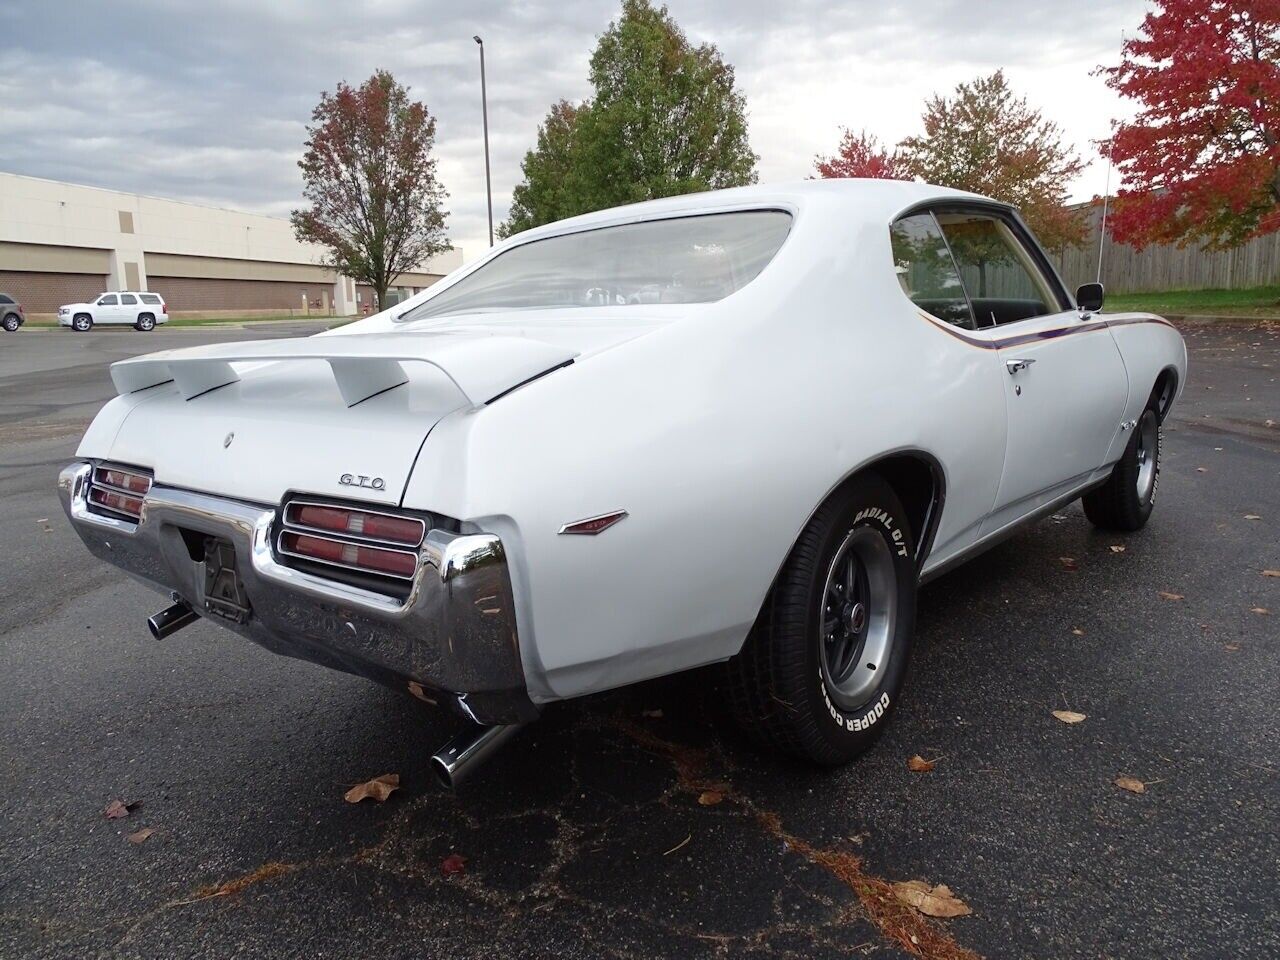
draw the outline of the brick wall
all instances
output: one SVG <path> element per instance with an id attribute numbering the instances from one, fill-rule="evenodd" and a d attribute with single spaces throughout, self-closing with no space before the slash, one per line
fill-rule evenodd
<path id="1" fill-rule="evenodd" d="M 332 285 L 322 283 L 166 277 L 150 276 L 148 286 L 151 291 L 160 293 L 165 299 L 171 313 L 198 311 L 232 311 L 291 310 L 302 314 L 304 292 L 312 313 L 328 313 L 332 307 Z"/>
<path id="2" fill-rule="evenodd" d="M 56 314 L 58 307 L 64 304 L 90 300 L 107 289 L 107 276 L 88 274 L 52 273 L 25 271 L 0 271 L 0 290 L 8 294 L 23 305 L 27 314 Z"/>

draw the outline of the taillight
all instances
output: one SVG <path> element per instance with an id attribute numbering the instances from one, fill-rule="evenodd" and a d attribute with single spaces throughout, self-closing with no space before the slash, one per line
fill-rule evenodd
<path id="1" fill-rule="evenodd" d="M 140 521 L 143 505 L 143 498 L 153 483 L 150 475 L 139 472 L 135 469 L 112 466 L 96 466 L 93 471 L 87 495 L 91 512 L 113 516 L 121 516 L 134 522 Z"/>
<path id="2" fill-rule="evenodd" d="M 161 307 L 161 313 L 168 314 L 167 304 L 163 300 L 160 305 Z"/>
<path id="3" fill-rule="evenodd" d="M 421 518 L 358 508 L 344 505 L 309 501 L 292 501 L 285 506 L 282 527 L 277 542 L 278 550 L 286 556 L 347 569 L 360 573 L 411 581 L 417 571 L 419 562 L 418 549 L 425 537 L 429 525 Z"/>

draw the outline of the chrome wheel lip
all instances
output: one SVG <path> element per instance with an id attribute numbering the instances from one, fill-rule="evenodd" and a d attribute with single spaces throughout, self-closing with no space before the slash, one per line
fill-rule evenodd
<path id="1" fill-rule="evenodd" d="M 873 526 L 862 524 L 851 529 L 835 552 L 829 564 L 819 601 L 817 629 L 821 674 L 830 699 L 842 709 L 853 711 L 865 706 L 876 688 L 891 653 L 896 623 L 897 599 L 897 581 L 893 551 L 883 536 Z M 828 628 L 834 623 L 839 629 L 833 640 Z M 858 596 L 850 597 L 850 586 L 855 588 Z"/>
<path id="2" fill-rule="evenodd" d="M 1139 421 L 1136 450 L 1138 467 L 1136 479 L 1136 491 L 1139 501 L 1145 503 L 1151 496 L 1154 489 L 1155 479 L 1158 462 L 1158 439 L 1159 423 L 1153 411 L 1147 410 Z"/>

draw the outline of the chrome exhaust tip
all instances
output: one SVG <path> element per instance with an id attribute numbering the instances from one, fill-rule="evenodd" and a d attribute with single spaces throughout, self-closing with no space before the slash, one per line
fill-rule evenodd
<path id="1" fill-rule="evenodd" d="M 154 639 L 162 640 L 199 619 L 199 615 L 184 601 L 177 600 L 173 604 L 147 619 L 147 624 L 150 632 Z"/>
<path id="2" fill-rule="evenodd" d="M 523 724 L 481 726 L 473 727 L 454 737 L 431 757 L 430 765 L 440 783 L 447 789 L 455 789 L 505 743 L 512 736 L 522 728 Z"/>

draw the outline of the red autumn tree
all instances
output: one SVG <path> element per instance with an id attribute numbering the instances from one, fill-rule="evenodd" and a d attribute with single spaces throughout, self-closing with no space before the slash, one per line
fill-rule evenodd
<path id="1" fill-rule="evenodd" d="M 1139 104 L 1138 116 L 1118 128 L 1112 140 L 1113 158 L 1124 180 L 1110 225 L 1117 239 L 1140 246 L 1152 242 L 1198 242 L 1211 247 L 1226 247 L 1280 229 L 1280 2 L 1276 0 L 1155 0 L 1155 9 L 1146 15 L 1138 35 L 1124 43 L 1120 65 L 1100 69 L 1110 87 Z"/>
<path id="2" fill-rule="evenodd" d="M 829 157 L 815 156 L 815 168 L 819 178 L 864 178 L 910 180 L 911 175 L 902 162 L 897 151 L 883 147 L 875 136 L 863 130 L 856 134 L 851 130 L 845 129 L 836 155 Z"/>
<path id="3" fill-rule="evenodd" d="M 398 277 L 448 247 L 443 223 L 447 214 L 442 205 L 447 194 L 437 179 L 433 151 L 436 122 L 423 103 L 410 100 L 407 89 L 387 71 L 378 71 L 357 89 L 340 82 L 334 94 L 324 93 L 314 111 L 303 158 L 298 162 L 304 176 L 304 196 L 310 208 L 292 211 L 291 219 L 297 239 L 327 247 L 327 264 L 339 272 L 375 288 L 379 309 L 385 307 L 387 290 Z"/>

